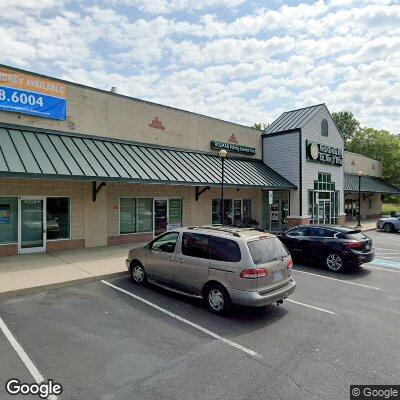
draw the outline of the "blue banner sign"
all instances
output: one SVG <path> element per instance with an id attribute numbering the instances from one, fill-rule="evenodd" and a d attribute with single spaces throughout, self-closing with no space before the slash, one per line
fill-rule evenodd
<path id="1" fill-rule="evenodd" d="M 66 120 L 66 100 L 37 93 L 23 91 L 15 89 L 0 86 L 0 110 L 7 111 L 24 113 L 41 117 L 62 120 Z"/>
<path id="2" fill-rule="evenodd" d="M 66 94 L 66 85 L 62 83 L 0 67 L 0 110 L 5 111 L 22 113 L 50 119 L 65 120 L 67 103 Z"/>

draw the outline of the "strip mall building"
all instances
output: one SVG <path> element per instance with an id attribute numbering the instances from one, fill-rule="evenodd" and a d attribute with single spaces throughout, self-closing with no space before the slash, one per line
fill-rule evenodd
<path id="1" fill-rule="evenodd" d="M 326 106 L 322 104 L 284 113 L 263 132 L 241 125 L 129 97 L 0 65 L 0 255 L 20 254 L 59 249 L 68 249 L 146 240 L 164 231 L 180 226 L 220 223 L 221 160 L 218 156 L 219 149 L 226 148 L 224 206 L 225 224 L 251 225 L 266 229 L 279 230 L 301 223 L 344 223 L 347 215 L 351 220 L 357 213 L 356 193 L 358 189 L 357 171 L 363 169 L 362 188 L 363 198 L 361 211 L 363 218 L 375 217 L 381 214 L 381 193 L 400 193 L 381 179 L 381 163 L 352 153 L 344 153 L 343 142 Z"/>

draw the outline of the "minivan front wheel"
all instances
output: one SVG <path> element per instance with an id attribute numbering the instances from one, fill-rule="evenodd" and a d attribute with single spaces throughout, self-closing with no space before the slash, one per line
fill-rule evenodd
<path id="1" fill-rule="evenodd" d="M 326 264 L 329 270 L 333 271 L 334 272 L 339 272 L 344 270 L 344 261 L 340 254 L 334 253 L 332 253 L 327 256 L 326 260 Z"/>
<path id="2" fill-rule="evenodd" d="M 135 264 L 131 266 L 131 278 L 132 282 L 138 285 L 142 285 L 144 284 L 146 280 L 146 275 L 143 266 L 140 264 Z"/>
<path id="3" fill-rule="evenodd" d="M 231 302 L 228 294 L 225 288 L 220 285 L 214 284 L 207 287 L 204 294 L 204 298 L 206 302 L 207 308 L 212 312 L 220 315 L 225 314 L 229 310 L 231 306 Z"/>

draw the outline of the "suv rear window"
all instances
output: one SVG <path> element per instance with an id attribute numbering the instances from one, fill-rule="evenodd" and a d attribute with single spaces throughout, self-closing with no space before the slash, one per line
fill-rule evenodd
<path id="1" fill-rule="evenodd" d="M 219 237 L 210 237 L 210 251 L 212 260 L 230 262 L 239 262 L 241 259 L 241 254 L 239 246 L 236 241 Z"/>
<path id="2" fill-rule="evenodd" d="M 278 238 L 271 238 L 261 239 L 248 242 L 247 244 L 253 261 L 256 265 L 267 263 L 280 258 L 285 257 L 289 254 L 286 249 Z"/>
<path id="3" fill-rule="evenodd" d="M 360 232 L 348 232 L 350 233 L 345 233 L 342 237 L 346 238 L 344 239 L 359 240 L 365 240 L 366 238 L 366 236 Z"/>

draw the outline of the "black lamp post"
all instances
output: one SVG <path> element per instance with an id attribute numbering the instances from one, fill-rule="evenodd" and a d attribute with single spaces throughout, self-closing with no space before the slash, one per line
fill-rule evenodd
<path id="1" fill-rule="evenodd" d="M 226 158 L 228 155 L 227 151 L 223 149 L 221 149 L 218 154 L 220 158 L 222 163 L 221 180 L 221 203 L 220 207 L 221 217 L 220 219 L 223 226 L 225 223 L 224 203 L 224 162 Z"/>
<path id="2" fill-rule="evenodd" d="M 358 223 L 357 227 L 361 227 L 361 179 L 363 175 L 363 171 L 359 170 L 357 174 L 358 178 Z"/>

